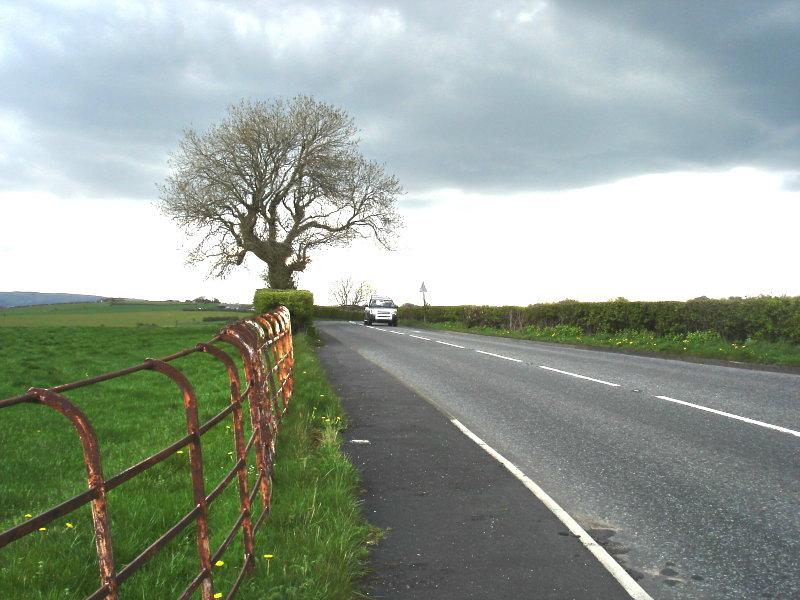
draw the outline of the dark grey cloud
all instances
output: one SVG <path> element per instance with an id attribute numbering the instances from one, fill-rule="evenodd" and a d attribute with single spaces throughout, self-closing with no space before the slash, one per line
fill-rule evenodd
<path id="1" fill-rule="evenodd" d="M 363 149 L 371 157 L 385 162 L 412 192 L 443 187 L 495 191 L 576 187 L 649 172 L 748 165 L 793 172 L 800 162 L 800 2 L 656 2 L 585 0 L 510 2 L 259 2 L 191 2 L 124 5 L 23 1 L 0 9 L 0 189 L 43 189 L 62 194 L 153 197 L 165 170 L 166 157 L 187 125 L 202 127 L 223 116 L 226 106 L 244 96 L 264 98 L 307 93 L 348 108 L 363 131 Z"/>

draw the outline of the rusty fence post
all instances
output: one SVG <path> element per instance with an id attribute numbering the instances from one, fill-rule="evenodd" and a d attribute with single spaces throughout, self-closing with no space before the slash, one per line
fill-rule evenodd
<path id="1" fill-rule="evenodd" d="M 247 394 L 252 428 L 256 441 L 256 462 L 259 473 L 258 485 L 262 501 L 262 506 L 266 509 L 271 503 L 271 483 L 267 449 L 271 442 L 262 412 L 264 386 L 262 380 L 262 373 L 257 364 L 256 349 L 257 342 L 249 330 L 242 328 L 238 323 L 227 328 L 219 335 L 218 339 L 231 345 L 238 351 L 242 359 L 245 376 L 248 382 Z"/>
<path id="2" fill-rule="evenodd" d="M 213 583 L 211 569 L 211 557 L 208 526 L 208 511 L 204 481 L 202 451 L 199 431 L 200 427 L 196 395 L 191 384 L 181 371 L 165 362 L 155 359 L 147 359 L 146 363 L 150 369 L 166 376 L 176 383 L 182 394 L 186 417 L 187 434 L 192 437 L 189 443 L 189 458 L 194 502 L 200 511 L 197 517 L 197 545 L 201 572 L 199 576 L 201 580 L 201 594 L 202 600 L 212 600 L 213 590 Z"/>
<path id="3" fill-rule="evenodd" d="M 250 570 L 254 565 L 254 539 L 247 479 L 246 448 L 242 423 L 242 413 L 239 375 L 235 363 L 224 351 L 210 344 L 197 344 L 198 350 L 209 354 L 221 362 L 226 368 L 230 384 L 231 394 L 230 402 L 234 406 L 232 414 L 234 438 L 237 460 L 239 464 L 237 471 L 240 505 L 243 516 L 242 526 L 246 568 Z"/>
<path id="4" fill-rule="evenodd" d="M 100 575 L 101 588 L 105 588 L 105 599 L 110 600 L 118 599 L 116 573 L 114 566 L 113 552 L 105 486 L 97 437 L 86 415 L 75 405 L 63 396 L 47 389 L 31 388 L 28 393 L 33 395 L 43 404 L 58 411 L 72 422 L 78 434 L 82 448 L 84 461 L 87 470 L 88 488 L 94 491 L 94 497 L 91 502 L 91 510 Z"/>

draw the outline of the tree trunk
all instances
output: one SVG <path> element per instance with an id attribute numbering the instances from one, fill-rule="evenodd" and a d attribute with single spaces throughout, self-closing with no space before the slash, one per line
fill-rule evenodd
<path id="1" fill-rule="evenodd" d="M 286 259 L 279 260 L 269 262 L 267 270 L 267 282 L 269 287 L 273 289 L 296 289 L 296 285 L 293 276 L 293 272 L 286 264 Z"/>

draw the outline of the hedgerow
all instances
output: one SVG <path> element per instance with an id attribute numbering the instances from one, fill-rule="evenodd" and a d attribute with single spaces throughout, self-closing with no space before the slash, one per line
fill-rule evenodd
<path id="1" fill-rule="evenodd" d="M 622 299 L 605 302 L 586 302 L 568 301 L 522 306 L 419 306 L 405 305 L 399 309 L 399 320 L 426 320 L 431 323 L 458 323 L 467 327 L 488 327 L 518 330 L 528 326 L 547 327 L 566 325 L 578 327 L 585 334 L 605 333 L 610 334 L 631 330 L 652 332 L 658 336 L 680 336 L 699 331 L 710 331 L 729 341 L 743 341 L 749 338 L 771 341 L 786 341 L 800 345 L 800 297 L 778 297 L 763 296 L 752 298 L 707 299 L 701 298 L 685 302 L 671 301 L 629 301 Z"/>

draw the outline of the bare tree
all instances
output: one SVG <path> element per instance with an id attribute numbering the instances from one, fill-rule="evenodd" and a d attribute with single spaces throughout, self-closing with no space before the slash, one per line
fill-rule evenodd
<path id="1" fill-rule="evenodd" d="M 353 294 L 352 305 L 362 305 L 366 303 L 371 295 L 375 294 L 375 288 L 368 283 L 363 280 L 355 290 Z"/>
<path id="2" fill-rule="evenodd" d="M 348 246 L 354 239 L 373 237 L 387 249 L 401 222 L 396 210 L 396 199 L 403 191 L 397 179 L 376 162 L 367 161 L 358 151 L 357 131 L 352 119 L 341 109 L 301 95 L 289 101 L 253 102 L 245 100 L 230 107 L 227 117 L 203 133 L 188 128 L 170 160 L 170 173 L 161 187 L 161 210 L 199 240 L 187 258 L 190 263 L 212 260 L 211 274 L 223 278 L 232 268 L 241 264 L 250 252 L 266 264 L 265 278 L 271 288 L 295 288 L 294 274 L 306 270 L 314 250 L 328 246 Z"/>
<path id="3" fill-rule="evenodd" d="M 351 278 L 348 277 L 335 281 L 332 285 L 330 296 L 333 302 L 342 307 L 349 306 L 351 303 L 351 299 L 354 289 L 354 284 Z"/>
<path id="4" fill-rule="evenodd" d="M 371 285 L 363 280 L 357 287 L 349 276 L 334 282 L 331 289 L 331 299 L 340 306 L 357 306 L 365 303 L 375 291 Z"/>

